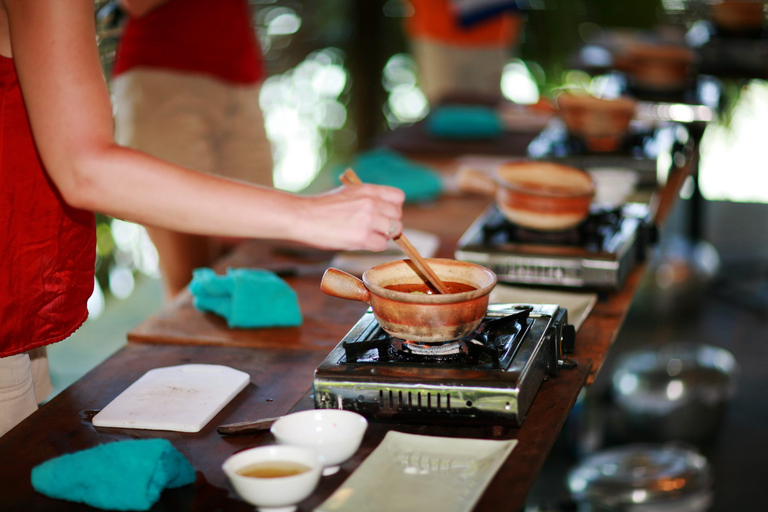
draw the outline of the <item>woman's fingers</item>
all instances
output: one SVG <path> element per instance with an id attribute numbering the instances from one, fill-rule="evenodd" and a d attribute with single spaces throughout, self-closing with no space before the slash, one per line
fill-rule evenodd
<path id="1" fill-rule="evenodd" d="M 315 239 L 314 243 L 328 248 L 347 250 L 361 250 L 381 251 L 387 248 L 389 239 L 400 234 L 402 230 L 402 207 L 405 197 L 401 190 L 391 187 L 366 184 L 341 187 L 321 196 L 315 196 L 312 201 L 317 207 L 308 213 L 314 222 L 314 229 L 305 235 Z"/>

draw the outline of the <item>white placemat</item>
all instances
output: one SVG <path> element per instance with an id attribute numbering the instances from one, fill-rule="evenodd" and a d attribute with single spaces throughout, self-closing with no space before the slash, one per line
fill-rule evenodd
<path id="1" fill-rule="evenodd" d="M 577 331 L 594 307 L 597 301 L 596 293 L 578 292 L 566 292 L 534 288 L 520 287 L 498 283 L 490 295 L 490 303 L 555 304 L 565 308 L 568 312 L 568 323 L 573 325 Z"/>

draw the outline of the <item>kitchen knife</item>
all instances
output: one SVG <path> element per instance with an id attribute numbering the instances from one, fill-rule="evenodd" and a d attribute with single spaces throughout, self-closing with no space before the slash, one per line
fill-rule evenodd
<path id="1" fill-rule="evenodd" d="M 273 418 L 268 418 L 221 425 L 217 428 L 217 432 L 222 435 L 229 435 L 248 434 L 268 430 L 274 422 L 278 420 L 281 417 L 271 417 Z"/>

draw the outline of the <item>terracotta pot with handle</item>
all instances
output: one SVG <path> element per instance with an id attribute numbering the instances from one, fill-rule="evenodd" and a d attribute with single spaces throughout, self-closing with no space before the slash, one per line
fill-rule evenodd
<path id="1" fill-rule="evenodd" d="M 741 34 L 753 32 L 761 30 L 765 24 L 766 19 L 765 14 L 765 2 L 760 0 L 719 0 L 709 5 L 709 17 L 718 28 L 737 34 Z"/>
<path id="2" fill-rule="evenodd" d="M 569 133 L 583 140 L 588 150 L 598 152 L 614 151 L 619 149 L 630 128 L 630 124 L 636 113 L 636 100 L 627 97 L 613 98 L 599 98 L 591 95 L 564 93 L 557 97 L 557 104 L 559 113 Z"/>
<path id="3" fill-rule="evenodd" d="M 489 294 L 496 284 L 496 276 L 491 270 L 476 264 L 455 260 L 429 258 L 428 262 L 443 281 L 451 288 L 452 283 L 472 286 L 472 290 L 446 294 L 413 293 L 386 288 L 392 286 L 404 285 L 423 286 L 424 282 L 410 260 L 400 260 L 375 266 L 363 273 L 362 280 L 335 268 L 330 268 L 325 272 L 321 284 L 321 290 L 331 296 L 368 303 L 380 325 L 386 332 L 395 337 L 418 342 L 439 342 L 460 339 L 475 330 L 486 314 L 489 300 Z"/>
<path id="4" fill-rule="evenodd" d="M 626 54 L 617 59 L 617 67 L 627 73 L 632 84 L 636 87 L 644 90 L 661 92 L 678 91 L 685 89 L 695 77 L 695 53 L 690 48 L 671 44 L 638 44 L 628 47 Z"/>
<path id="5" fill-rule="evenodd" d="M 541 161 L 517 161 L 498 165 L 493 174 L 471 169 L 463 169 L 458 175 L 458 187 L 465 191 L 494 196 L 498 208 L 509 221 L 521 227 L 543 231 L 561 231 L 569 229 L 577 225 L 587 217 L 595 192 L 595 184 L 590 175 L 584 170 L 551 162 Z"/>

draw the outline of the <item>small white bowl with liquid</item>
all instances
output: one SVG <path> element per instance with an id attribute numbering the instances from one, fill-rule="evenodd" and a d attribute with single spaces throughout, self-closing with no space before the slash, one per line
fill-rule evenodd
<path id="1" fill-rule="evenodd" d="M 309 496 L 317 486 L 323 467 L 323 461 L 314 450 L 295 446 L 281 445 L 270 445 L 243 450 L 227 458 L 223 464 L 222 468 L 238 495 L 249 503 L 258 507 L 260 512 L 291 512 L 297 509 L 297 504 Z"/>

